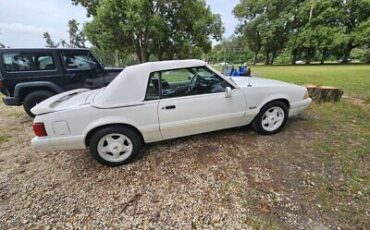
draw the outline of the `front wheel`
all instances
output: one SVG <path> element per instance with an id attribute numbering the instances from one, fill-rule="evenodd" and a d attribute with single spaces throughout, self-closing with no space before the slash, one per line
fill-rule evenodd
<path id="1" fill-rule="evenodd" d="M 103 128 L 95 133 L 91 138 L 89 143 L 90 147 L 90 151 L 93 157 L 100 163 L 104 165 L 111 166 L 119 166 L 131 162 L 135 157 L 139 151 L 142 145 L 140 137 L 137 132 L 130 128 L 126 127 L 115 127 L 111 127 Z"/>
<path id="2" fill-rule="evenodd" d="M 252 123 L 252 128 L 258 133 L 264 135 L 269 135 L 274 134 L 280 131 L 285 125 L 287 121 L 288 117 L 288 107 L 284 102 L 280 101 L 273 101 L 264 106 L 259 113 Z"/>

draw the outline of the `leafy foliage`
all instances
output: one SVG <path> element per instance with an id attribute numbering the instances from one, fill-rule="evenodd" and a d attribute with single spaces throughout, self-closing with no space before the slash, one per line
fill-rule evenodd
<path id="1" fill-rule="evenodd" d="M 56 48 L 60 45 L 59 41 L 58 43 L 56 43 L 52 40 L 51 35 L 47 32 L 46 31 L 43 35 L 43 39 L 44 38 L 46 43 L 46 47 L 51 48 Z"/>
<path id="2" fill-rule="evenodd" d="M 253 57 L 253 52 L 249 49 L 248 44 L 246 40 L 240 37 L 233 37 L 231 38 L 222 40 L 220 44 L 215 45 L 209 54 L 207 60 L 214 63 L 224 62 L 241 63 L 249 62 Z"/>
<path id="3" fill-rule="evenodd" d="M 79 30 L 79 23 L 74 19 L 72 19 L 68 21 L 69 44 L 67 45 L 72 48 L 85 48 L 85 44 L 86 40 L 84 32 Z"/>
<path id="4" fill-rule="evenodd" d="M 234 13 L 241 23 L 237 30 L 237 34 L 247 40 L 249 48 L 255 53 L 255 58 L 261 51 L 265 57 L 265 64 L 272 64 L 277 56 L 286 48 L 291 51 L 292 59 L 293 65 L 298 57 L 304 57 L 307 64 L 312 60 L 317 52 L 321 54 L 321 64 L 331 54 L 343 59 L 343 62 L 348 62 L 352 49 L 363 46 L 369 46 L 370 40 L 370 1 L 366 0 L 294 0 L 290 1 L 280 0 L 240 0 L 239 4 L 235 6 Z"/>
<path id="5" fill-rule="evenodd" d="M 93 21 L 85 25 L 85 32 L 90 41 L 97 47 L 115 52 L 116 50 L 123 53 L 135 53 L 139 62 L 144 62 L 154 58 L 160 60 L 167 59 L 195 57 L 200 57 L 202 53 L 210 51 L 212 43 L 211 38 L 218 40 L 221 38 L 223 31 L 222 23 L 219 15 L 213 14 L 210 9 L 203 0 L 196 0 L 192 1 L 186 0 L 177 1 L 163 0 L 152 1 L 142 0 L 108 0 L 99 2 L 95 6 L 87 6 L 85 1 L 74 1 L 87 7 L 93 17 Z"/>
<path id="6" fill-rule="evenodd" d="M 46 43 L 46 47 L 52 48 L 56 48 L 60 46 L 64 47 L 75 48 L 85 48 L 86 46 L 85 47 L 86 38 L 84 32 L 79 30 L 79 23 L 74 19 L 72 19 L 68 21 L 69 42 L 68 42 L 64 40 L 59 41 L 61 42 L 55 43 L 48 32 L 43 33 L 43 39 L 44 37 Z"/>
<path id="7" fill-rule="evenodd" d="M 71 0 L 73 5 L 81 5 L 86 8 L 87 12 L 87 16 L 95 16 L 96 14 L 97 8 L 99 4 L 100 0 Z"/>

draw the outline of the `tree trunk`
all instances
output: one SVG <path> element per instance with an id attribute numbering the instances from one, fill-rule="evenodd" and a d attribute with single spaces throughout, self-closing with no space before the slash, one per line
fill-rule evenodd
<path id="1" fill-rule="evenodd" d="M 321 63 L 323 66 L 326 56 L 326 52 L 327 52 L 325 48 L 322 52 L 322 56 L 320 61 L 320 65 Z"/>
<path id="2" fill-rule="evenodd" d="M 256 65 L 257 62 L 258 52 L 255 52 L 253 65 Z"/>
<path id="3" fill-rule="evenodd" d="M 140 50 L 137 50 L 136 53 L 137 58 L 139 62 L 139 63 L 143 63 L 141 57 Z"/>
<path id="4" fill-rule="evenodd" d="M 163 53 L 161 52 L 159 52 L 157 56 L 158 56 L 158 60 L 161 61 L 163 60 Z"/>
<path id="5" fill-rule="evenodd" d="M 296 64 L 298 51 L 296 50 L 298 49 L 293 49 L 292 52 L 292 57 L 291 64 L 294 65 Z"/>
<path id="6" fill-rule="evenodd" d="M 311 60 L 311 55 L 310 48 L 307 48 L 306 51 L 306 59 L 305 64 L 309 65 Z"/>
<path id="7" fill-rule="evenodd" d="M 327 86 L 326 86 L 306 85 L 309 95 L 313 100 L 313 101 L 321 103 L 322 102 L 339 102 L 344 92 L 341 89 L 333 87 Z"/>
<path id="8" fill-rule="evenodd" d="M 265 65 L 269 65 L 270 61 L 270 54 L 271 53 L 267 52 L 265 54 L 265 64 L 264 62 Z"/>
<path id="9" fill-rule="evenodd" d="M 342 63 L 349 63 L 349 59 L 351 52 L 354 47 L 351 41 L 349 42 L 348 43 L 346 47 L 342 61 Z"/>
<path id="10" fill-rule="evenodd" d="M 271 57 L 270 60 L 269 64 L 272 65 L 274 64 L 275 59 L 277 55 L 277 51 L 273 52 Z"/>

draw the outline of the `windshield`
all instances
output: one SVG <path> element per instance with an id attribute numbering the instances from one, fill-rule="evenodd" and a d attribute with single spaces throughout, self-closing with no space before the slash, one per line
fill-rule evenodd
<path id="1" fill-rule="evenodd" d="M 229 78 L 234 84 L 238 84 L 231 78 L 233 77 L 229 77 Z"/>

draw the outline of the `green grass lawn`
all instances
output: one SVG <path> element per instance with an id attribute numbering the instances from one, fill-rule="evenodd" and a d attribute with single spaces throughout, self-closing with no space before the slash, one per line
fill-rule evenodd
<path id="1" fill-rule="evenodd" d="M 331 86 L 338 87 L 344 90 L 345 94 L 351 96 L 358 97 L 369 100 L 370 98 L 370 65 L 363 65 L 356 64 L 352 65 L 316 65 L 276 66 L 265 66 L 263 65 L 251 66 L 253 76 L 275 79 L 302 85 L 305 84 L 311 84 L 323 86 Z M 220 66 L 215 66 L 216 69 L 220 70 Z"/>
<path id="2" fill-rule="evenodd" d="M 299 66 L 257 66 L 251 66 L 253 75 L 256 76 L 270 78 L 298 84 L 309 84 L 331 86 L 338 87 L 344 90 L 346 95 L 364 98 L 366 99 L 370 98 L 370 65 L 321 65 Z"/>

